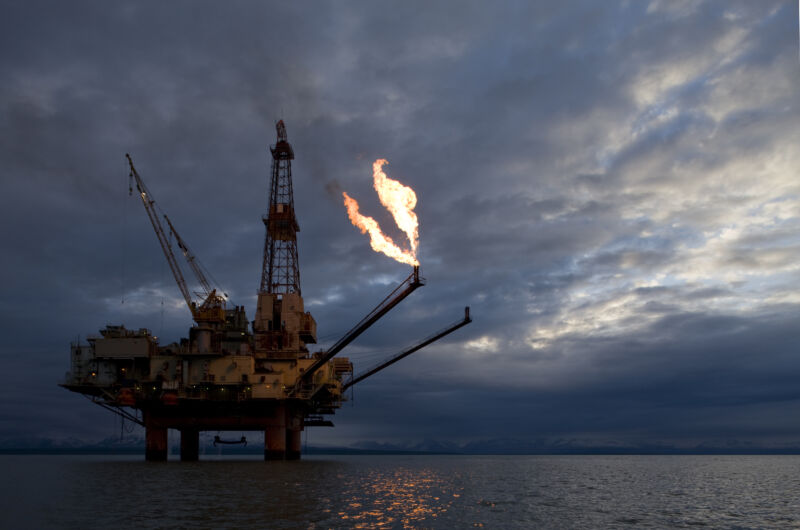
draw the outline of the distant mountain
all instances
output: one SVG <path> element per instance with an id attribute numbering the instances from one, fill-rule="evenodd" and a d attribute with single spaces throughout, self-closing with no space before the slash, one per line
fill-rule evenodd
<path id="1" fill-rule="evenodd" d="M 25 437 L 11 438 L 0 440 L 0 453 L 96 453 L 105 454 L 143 452 L 145 445 L 144 438 L 133 436 L 127 436 L 122 439 L 114 437 L 92 442 L 76 438 L 55 439 L 39 437 Z"/>
<path id="2" fill-rule="evenodd" d="M 734 440 L 722 442 L 704 442 L 680 446 L 667 443 L 632 443 L 620 441 L 598 441 L 578 439 L 546 439 L 524 440 L 508 438 L 478 440 L 460 443 L 425 440 L 418 442 L 391 443 L 385 442 L 361 441 L 351 445 L 352 448 L 387 453 L 402 452 L 446 454 L 491 455 L 527 455 L 612 454 L 800 454 L 800 442 L 776 445 L 758 445 L 751 442 Z"/>
<path id="3" fill-rule="evenodd" d="M 523 440 L 511 438 L 484 439 L 459 443 L 429 439 L 396 443 L 365 440 L 346 446 L 309 446 L 302 449 L 307 454 L 369 454 L 444 455 L 448 454 L 485 455 L 510 455 L 649 454 L 800 454 L 800 441 L 788 444 L 758 445 L 748 441 L 731 440 L 722 442 L 705 441 L 689 445 L 676 445 L 665 443 L 641 443 L 635 444 L 622 441 L 601 441 L 581 439 L 545 439 Z M 127 435 L 123 438 L 111 437 L 98 441 L 88 441 L 75 438 L 54 439 L 40 437 L 23 437 L 0 439 L 0 453 L 9 454 L 33 453 L 46 454 L 136 454 L 144 452 L 145 442 L 143 436 Z M 263 450 L 263 439 L 252 440 L 246 445 L 234 445 L 214 446 L 210 436 L 201 440 L 201 454 L 260 454 Z M 171 452 L 176 455 L 179 451 L 179 445 L 172 443 Z"/>
<path id="4" fill-rule="evenodd" d="M 362 441 L 349 445 L 350 448 L 358 450 L 365 450 L 386 453 L 396 453 L 400 452 L 405 453 L 454 454 L 462 453 L 463 449 L 457 444 L 452 442 L 427 439 L 420 442 L 391 443 L 370 441 Z"/>

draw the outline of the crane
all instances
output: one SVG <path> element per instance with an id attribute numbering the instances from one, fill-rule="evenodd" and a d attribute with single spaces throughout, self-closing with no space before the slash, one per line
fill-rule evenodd
<path id="1" fill-rule="evenodd" d="M 175 228 L 166 214 L 163 215 L 169 227 L 170 235 L 175 238 L 178 246 L 190 267 L 194 273 L 203 291 L 195 294 L 202 297 L 204 301 L 196 311 L 194 317 L 206 322 L 216 322 L 224 320 L 225 301 L 228 295 L 225 293 L 218 295 L 216 289 L 212 287 L 200 263 Z"/>
<path id="2" fill-rule="evenodd" d="M 207 297 L 212 290 L 209 282 L 199 265 L 196 258 L 187 245 L 180 236 L 175 228 L 166 214 L 162 215 L 169 226 L 170 235 L 175 238 L 176 242 L 194 273 L 203 290 L 204 297 Z"/>
<path id="3" fill-rule="evenodd" d="M 404 281 L 365 317 L 341 338 L 298 377 L 295 387 L 306 381 L 310 380 L 315 372 L 336 355 L 346 346 L 414 291 L 419 287 L 425 285 L 424 279 L 420 277 L 419 267 L 415 266 L 411 275 Z"/>
<path id="4" fill-rule="evenodd" d="M 466 306 L 463 320 L 458 321 L 440 330 L 413 346 L 404 350 L 398 354 L 381 363 L 369 370 L 357 376 L 348 382 L 342 385 L 342 391 L 369 377 L 419 350 L 458 329 L 472 322 L 469 310 Z"/>
<path id="5" fill-rule="evenodd" d="M 194 301 L 187 286 L 185 279 L 172 249 L 171 243 L 167 236 L 156 211 L 155 201 L 136 170 L 130 155 L 125 153 L 130 167 L 129 178 L 136 181 L 136 187 L 164 254 L 178 286 L 192 314 L 193 319 L 199 323 L 219 323 L 225 321 L 225 298 L 217 293 L 216 289 L 212 288 L 194 255 L 175 229 L 168 217 L 163 215 L 169 227 L 170 235 L 174 236 L 182 253 L 203 289 L 203 293 L 197 293 L 205 299 L 199 307 Z M 132 194 L 132 184 L 128 190 Z"/>

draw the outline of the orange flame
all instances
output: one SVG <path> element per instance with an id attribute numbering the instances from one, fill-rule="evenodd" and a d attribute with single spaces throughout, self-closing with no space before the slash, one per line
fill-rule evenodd
<path id="1" fill-rule="evenodd" d="M 382 166 L 389 163 L 384 159 L 378 159 L 373 164 L 373 171 L 374 187 L 379 197 L 381 204 L 391 212 L 397 225 L 408 237 L 411 247 L 411 253 L 416 257 L 419 236 L 417 215 L 413 210 L 417 202 L 416 194 L 412 189 L 395 180 L 388 178 L 382 170 Z"/>
<path id="2" fill-rule="evenodd" d="M 420 265 L 416 257 L 419 237 L 418 232 L 418 218 L 413 210 L 416 205 L 417 200 L 415 192 L 410 188 L 393 179 L 387 177 L 381 167 L 389 162 L 384 159 L 378 159 L 373 164 L 373 173 L 374 187 L 379 197 L 381 203 L 392 215 L 397 225 L 408 237 L 412 249 L 408 250 L 402 249 L 381 231 L 378 223 L 373 218 L 361 215 L 357 201 L 343 192 L 344 201 L 351 223 L 365 233 L 370 233 L 370 244 L 373 250 L 380 252 L 400 262 L 415 266 Z"/>

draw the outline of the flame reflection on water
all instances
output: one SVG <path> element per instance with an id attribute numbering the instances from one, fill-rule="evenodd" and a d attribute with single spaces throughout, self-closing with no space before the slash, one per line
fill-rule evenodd
<path id="1" fill-rule="evenodd" d="M 358 481 L 346 484 L 340 493 L 344 503 L 337 508 L 331 510 L 341 524 L 355 528 L 396 527 L 417 527 L 422 523 L 441 516 L 449 510 L 453 503 L 460 495 L 461 488 L 454 485 L 452 479 L 428 469 L 401 469 L 390 470 L 371 470 Z"/>

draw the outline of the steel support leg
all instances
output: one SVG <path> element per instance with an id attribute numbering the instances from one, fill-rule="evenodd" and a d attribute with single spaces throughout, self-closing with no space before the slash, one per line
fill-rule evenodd
<path id="1" fill-rule="evenodd" d="M 195 429 L 181 429 L 181 461 L 197 461 L 199 458 L 199 430 Z"/>
<path id="2" fill-rule="evenodd" d="M 167 461 L 168 441 L 167 428 L 146 423 L 146 448 L 145 457 L 146 461 Z"/>
<path id="3" fill-rule="evenodd" d="M 274 427 L 270 427 L 265 430 L 265 443 L 264 460 L 283 460 L 287 457 L 286 442 L 287 433 L 285 426 L 276 426 Z"/>
<path id="4" fill-rule="evenodd" d="M 299 460 L 301 457 L 301 437 L 302 431 L 290 429 L 286 431 L 286 460 Z"/>

